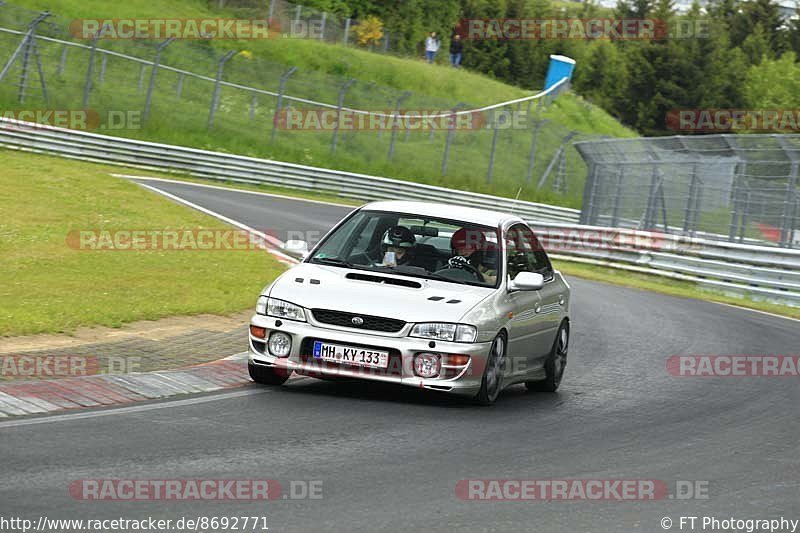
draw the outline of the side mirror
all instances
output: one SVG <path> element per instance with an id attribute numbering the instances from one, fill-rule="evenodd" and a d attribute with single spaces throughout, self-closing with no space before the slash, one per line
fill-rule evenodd
<path id="1" fill-rule="evenodd" d="M 285 252 L 290 255 L 304 259 L 309 255 L 309 247 L 307 242 L 302 240 L 289 240 L 284 243 L 282 247 Z"/>
<path id="2" fill-rule="evenodd" d="M 544 285 L 544 278 L 542 274 L 530 272 L 519 272 L 514 280 L 510 280 L 508 284 L 508 290 L 532 291 L 541 289 Z"/>

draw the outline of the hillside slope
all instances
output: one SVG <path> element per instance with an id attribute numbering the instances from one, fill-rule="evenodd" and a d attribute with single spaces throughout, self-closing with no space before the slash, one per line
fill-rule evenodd
<path id="1" fill-rule="evenodd" d="M 528 182 L 528 157 L 533 139 L 533 122 L 529 116 L 519 128 L 499 131 L 492 178 L 487 177 L 492 130 L 458 131 L 453 135 L 446 175 L 441 176 L 447 131 L 400 131 L 391 162 L 388 157 L 391 131 L 354 131 L 343 128 L 337 135 L 336 153 L 331 150 L 333 131 L 278 131 L 271 141 L 276 99 L 223 86 L 212 129 L 207 129 L 214 84 L 161 70 L 156 80 L 151 117 L 147 124 L 107 131 L 112 134 L 412 180 L 446 186 L 574 206 L 579 204 L 584 169 L 575 151 L 569 149 L 564 164 L 551 167 L 562 171 L 561 182 L 553 188 L 556 172 L 552 171 L 546 185 L 538 190 L 535 185 L 542 178 L 563 138 L 572 130 L 588 135 L 631 136 L 632 132 L 598 108 L 569 93 L 561 95 L 542 109 L 538 118 L 546 121 L 538 133 L 535 163 Z M 358 81 L 346 92 L 344 104 L 353 108 L 390 111 L 404 90 L 413 93 L 403 104 L 404 109 L 443 111 L 459 103 L 470 108 L 530 95 L 539 89 L 514 87 L 467 71 L 315 41 L 295 39 L 272 39 L 253 41 L 175 42 L 166 49 L 161 63 L 214 77 L 217 59 L 227 50 L 243 51 L 226 64 L 224 80 L 275 92 L 280 75 L 290 64 L 299 68 L 286 85 L 286 94 L 336 104 L 339 87 L 350 77 Z M 67 26 L 75 18 L 187 18 L 232 16 L 233 12 L 211 9 L 205 0 L 131 0 L 114 4 L 99 0 L 20 0 L 0 11 L 0 24 L 21 26 L 27 16 L 15 6 L 35 10 L 48 9 L 58 17 L 52 21 L 68 39 Z M 104 118 L 108 111 L 141 111 L 150 71 L 126 60 L 110 57 L 100 79 L 98 59 L 89 106 Z M 62 59 L 60 45 L 41 42 L 41 46 L 51 97 L 48 108 L 71 109 L 81 108 L 88 56 L 85 50 L 72 49 L 63 72 L 58 68 Z M 16 103 L 17 91 L 13 84 L 0 84 L 0 104 L 11 109 L 45 107 L 34 84 L 24 105 Z M 152 59 L 157 42 L 101 41 L 100 47 Z M 11 50 L 16 41 L 4 34 L 0 40 L 0 50 Z M 527 107 L 518 108 L 523 115 Z"/>

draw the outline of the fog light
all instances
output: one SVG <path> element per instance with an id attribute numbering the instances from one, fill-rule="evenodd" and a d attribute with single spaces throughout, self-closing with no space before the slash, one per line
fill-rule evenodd
<path id="1" fill-rule="evenodd" d="M 266 338 L 266 328 L 253 325 L 250 325 L 250 332 L 252 336 L 259 338 Z"/>
<path id="2" fill-rule="evenodd" d="M 418 376 L 425 378 L 432 378 L 439 375 L 441 365 L 440 361 L 440 357 L 438 354 L 426 353 L 416 354 L 414 361 L 414 373 Z"/>
<path id="3" fill-rule="evenodd" d="M 270 336 L 268 343 L 268 347 L 270 354 L 276 357 L 288 357 L 291 349 L 291 338 L 288 334 L 281 332 L 273 332 Z"/>

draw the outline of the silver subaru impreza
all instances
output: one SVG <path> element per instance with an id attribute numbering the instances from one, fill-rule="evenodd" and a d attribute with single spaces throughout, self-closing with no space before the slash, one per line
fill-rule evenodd
<path id="1" fill-rule="evenodd" d="M 505 387 L 522 382 L 531 390 L 554 392 L 560 385 L 566 364 L 570 327 L 570 289 L 560 272 L 556 271 L 532 230 L 518 217 L 493 211 L 422 202 L 387 201 L 368 204 L 352 212 L 334 227 L 310 252 L 305 242 L 287 243 L 303 254 L 303 261 L 277 278 L 259 297 L 249 332 L 249 373 L 256 383 L 282 385 L 293 372 L 322 379 L 353 378 L 387 382 L 473 397 L 481 404 L 493 404 Z"/>

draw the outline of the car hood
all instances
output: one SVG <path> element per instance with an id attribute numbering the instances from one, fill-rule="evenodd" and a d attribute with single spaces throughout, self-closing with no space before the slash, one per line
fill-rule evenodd
<path id="1" fill-rule="evenodd" d="M 495 289 L 420 278 L 322 265 L 303 263 L 286 272 L 274 282 L 269 293 L 270 297 L 288 301 L 309 309 L 320 309 L 337 310 L 368 315 L 399 319 L 408 322 L 457 322 L 472 308 L 493 293 Z M 419 285 L 415 287 L 395 285 L 391 280 Z M 353 279 L 366 277 L 372 280 Z"/>

